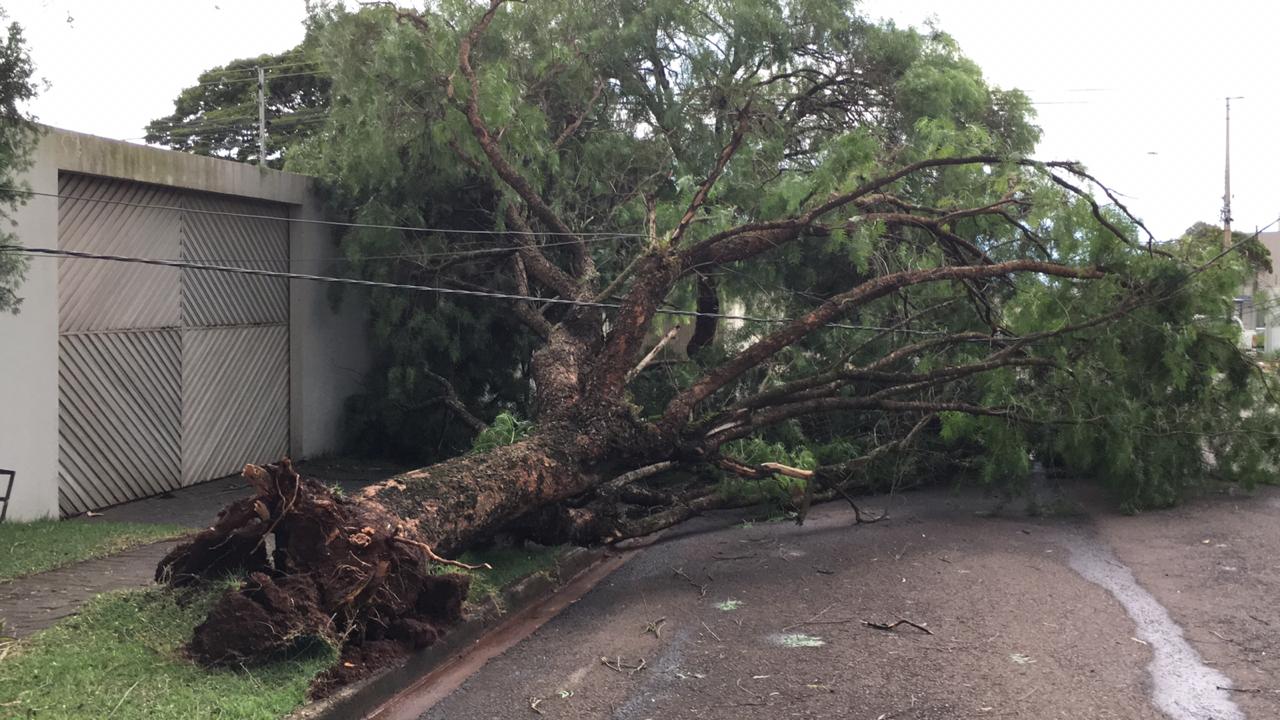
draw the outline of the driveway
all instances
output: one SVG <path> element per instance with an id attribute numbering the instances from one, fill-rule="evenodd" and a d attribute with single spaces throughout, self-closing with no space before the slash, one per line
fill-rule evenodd
<path id="1" fill-rule="evenodd" d="M 978 513 L 992 502 L 937 490 L 867 500 L 864 509 L 888 509 L 888 520 L 858 525 L 849 507 L 831 504 L 816 508 L 802 528 L 786 522 L 749 523 L 730 513 L 699 518 L 664 535 L 553 620 L 487 665 L 423 715 L 423 720 L 471 720 L 527 717 L 635 720 L 677 718 L 864 718 L 868 720 L 982 718 L 1104 718 L 1197 720 L 1280 717 L 1277 580 L 1280 567 L 1280 493 L 1269 489 L 1248 497 L 1212 496 L 1169 511 L 1124 518 L 1087 497 L 1088 514 L 1071 518 L 984 517 Z M 902 623 L 887 631 L 865 623 L 889 624 L 906 619 L 930 632 Z"/>

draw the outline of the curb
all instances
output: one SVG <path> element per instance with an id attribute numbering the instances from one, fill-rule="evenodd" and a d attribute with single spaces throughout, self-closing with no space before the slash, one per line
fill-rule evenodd
<path id="1" fill-rule="evenodd" d="M 449 630 L 439 642 L 411 655 L 399 664 L 386 668 L 319 701 L 305 705 L 286 716 L 285 720 L 347 720 L 366 717 L 400 694 L 425 675 L 443 667 L 459 657 L 510 617 L 535 606 L 554 594 L 576 577 L 607 558 L 606 548 L 573 547 L 557 558 L 553 576 L 546 572 L 535 573 L 503 589 L 497 598 L 490 598 L 473 611 L 468 619 Z"/>

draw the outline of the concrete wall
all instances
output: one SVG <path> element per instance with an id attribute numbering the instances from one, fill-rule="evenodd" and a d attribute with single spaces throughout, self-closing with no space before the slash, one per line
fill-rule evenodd
<path id="1" fill-rule="evenodd" d="M 303 458 L 332 453 L 341 449 L 341 424 L 346 399 L 361 388 L 370 361 L 366 321 L 367 291 L 344 285 L 339 294 L 331 284 L 293 280 L 290 284 L 290 364 L 291 402 L 290 447 L 294 457 Z M 303 274 L 342 276 L 341 267 L 330 259 L 340 255 L 334 226 L 294 221 L 290 236 L 290 263 L 292 271 Z M 293 207 L 291 217 L 300 220 L 322 220 L 322 212 L 314 202 Z M 335 308 L 335 294 L 341 299 Z"/>
<path id="2" fill-rule="evenodd" d="M 58 314 L 57 259 L 35 257 L 20 292 L 24 299 L 20 314 L 0 316 L 0 467 L 18 472 L 8 517 L 14 520 L 58 515 Z M 290 286 L 290 453 L 297 459 L 338 451 L 343 404 L 348 396 L 358 390 L 369 361 L 363 293 L 345 291 L 341 304 L 334 308 L 327 284 L 292 279 Z M 314 220 L 324 217 L 310 178 L 233 162 L 156 149 L 50 128 L 38 147 L 35 164 L 25 178 L 35 192 L 57 194 L 59 172 L 74 172 L 289 204 L 291 218 Z M 332 226 L 295 222 L 290 223 L 290 270 L 310 274 L 334 274 L 337 245 Z M 37 194 L 15 214 L 19 242 L 30 247 L 58 247 L 58 200 Z"/>
<path id="3" fill-rule="evenodd" d="M 8 520 L 58 516 L 58 261 L 51 257 L 32 257 L 24 284 L 18 290 L 23 299 L 18 315 L 0 314 L 0 468 L 15 470 L 17 475 L 7 515 Z M 19 243 L 28 246 L 56 246 L 58 222 L 57 199 L 35 196 L 14 215 Z M 34 167 L 23 177 L 33 191 L 56 194 L 58 187 L 56 146 L 46 140 L 38 147 Z"/>

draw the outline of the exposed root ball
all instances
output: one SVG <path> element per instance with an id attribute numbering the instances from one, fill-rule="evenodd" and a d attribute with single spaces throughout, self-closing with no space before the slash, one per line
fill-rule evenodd
<path id="1" fill-rule="evenodd" d="M 248 574 L 241 586 L 223 596 L 196 631 L 188 650 L 200 662 L 213 665 L 238 665 L 271 660 L 317 638 L 343 646 L 343 658 L 377 656 L 383 662 L 435 642 L 448 626 L 460 621 L 470 578 L 460 574 L 436 574 L 427 559 L 426 544 L 381 505 L 366 498 L 356 503 L 339 497 L 320 484 L 300 477 L 286 460 L 266 467 L 246 466 L 244 474 L 256 491 L 255 497 L 235 502 L 221 513 L 215 526 L 172 551 L 157 568 L 157 579 L 177 585 L 223 576 L 236 569 Z M 376 644 L 377 652 L 364 653 L 357 648 Z M 371 667 L 362 662 L 350 664 L 365 672 Z M 275 550 L 266 552 L 271 540 Z"/>
<path id="2" fill-rule="evenodd" d="M 203 623 L 197 627 L 189 647 L 192 654 L 206 663 L 234 665 L 261 657 L 282 654 L 310 640 L 332 640 L 336 636 L 329 618 L 320 612 L 317 588 L 309 577 L 283 577 L 278 582 L 263 573 L 252 573 L 238 592 L 229 592 L 220 599 Z"/>

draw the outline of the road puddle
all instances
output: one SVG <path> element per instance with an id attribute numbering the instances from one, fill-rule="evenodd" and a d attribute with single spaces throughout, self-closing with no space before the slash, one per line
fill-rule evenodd
<path id="1" fill-rule="evenodd" d="M 1120 602 L 1136 625 L 1138 638 L 1150 646 L 1153 656 L 1148 668 L 1152 682 L 1152 700 L 1155 706 L 1172 720 L 1244 720 L 1245 716 L 1223 688 L 1231 688 L 1231 681 L 1220 672 L 1207 666 L 1159 601 L 1137 582 L 1131 570 L 1116 559 L 1107 547 L 1095 539 L 1078 534 L 1063 536 L 1062 543 L 1069 549 L 1069 566 L 1087 580 L 1107 590 Z"/>

